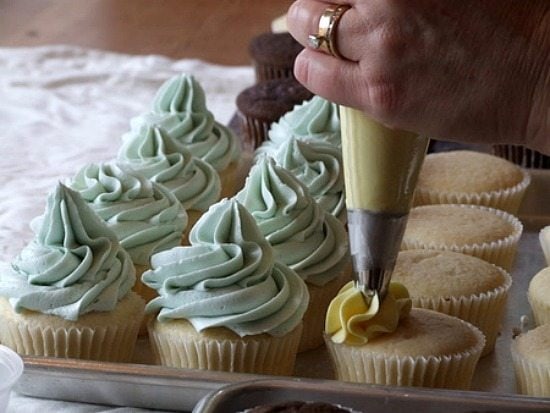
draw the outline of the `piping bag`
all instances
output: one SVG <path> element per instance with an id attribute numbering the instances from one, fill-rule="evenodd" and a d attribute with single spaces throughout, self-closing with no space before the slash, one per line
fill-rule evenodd
<path id="1" fill-rule="evenodd" d="M 368 305 L 376 294 L 382 300 L 386 295 L 402 240 L 419 173 L 427 148 L 429 139 L 410 132 L 390 129 L 368 117 L 359 110 L 340 106 L 341 133 L 349 239 L 354 275 L 355 286 L 360 290 Z"/>

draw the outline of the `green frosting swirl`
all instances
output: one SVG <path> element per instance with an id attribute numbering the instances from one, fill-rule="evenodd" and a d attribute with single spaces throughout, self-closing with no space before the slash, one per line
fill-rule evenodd
<path id="1" fill-rule="evenodd" d="M 168 133 L 158 125 L 144 125 L 142 127 L 124 135 L 123 142 L 118 154 L 118 162 L 128 168 L 136 171 L 153 181 L 162 185 L 172 192 L 185 208 L 204 211 L 219 199 L 221 191 L 221 184 L 219 175 L 212 166 L 198 158 L 194 157 L 186 147 L 170 137 Z"/>
<path id="2" fill-rule="evenodd" d="M 143 124 L 155 124 L 163 127 L 173 139 L 181 143 L 195 156 L 210 164 L 218 171 L 226 169 L 231 162 L 237 161 L 240 157 L 240 144 L 236 135 L 228 128 L 216 121 L 212 113 L 207 109 L 204 91 L 200 85 L 192 76 L 183 74 L 166 81 L 158 91 L 153 103 L 151 112 L 137 117 L 131 121 L 132 129 L 140 129 Z"/>
<path id="3" fill-rule="evenodd" d="M 300 322 L 308 304 L 309 298 L 306 286 L 296 273 L 283 264 L 274 262 L 273 250 L 259 231 L 254 220 L 242 205 L 234 200 L 225 199 L 210 208 L 199 220 L 190 233 L 191 247 L 178 247 L 154 255 L 151 260 L 152 270 L 145 272 L 142 278 L 144 283 L 158 291 L 159 296 L 148 303 L 146 309 L 149 313 L 159 310 L 158 321 L 183 318 L 190 321 L 197 331 L 212 327 L 226 327 L 241 336 L 266 333 L 275 336 L 282 336 L 293 330 Z"/>
<path id="4" fill-rule="evenodd" d="M 240 202 L 249 210 L 256 221 L 260 230 L 275 250 L 276 258 L 293 269 L 307 282 L 316 285 L 323 285 L 338 276 L 341 268 L 349 260 L 348 247 L 348 237 L 343 224 L 321 208 L 311 196 L 305 186 L 289 171 L 278 165 L 270 157 L 262 157 L 251 170 L 244 187 L 235 197 Z"/>
<path id="5" fill-rule="evenodd" d="M 277 150 L 270 154 L 279 165 L 290 171 L 308 188 L 310 193 L 323 209 L 345 223 L 347 219 L 347 213 L 345 203 L 345 195 L 342 156 L 340 149 L 322 142 L 306 142 L 293 138 L 289 138 L 277 148 Z"/>
<path id="6" fill-rule="evenodd" d="M 308 141 L 322 141 L 340 147 L 341 143 L 340 118 L 338 105 L 334 104 L 319 96 L 314 96 L 313 98 L 301 104 L 294 107 L 294 109 L 287 113 L 276 122 L 272 124 L 268 133 L 270 141 L 278 146 L 291 137 Z"/>
<path id="7" fill-rule="evenodd" d="M 88 164 L 79 171 L 69 184 L 71 188 L 77 191 L 94 211 L 99 215 L 115 233 L 135 264 L 148 265 L 150 256 L 155 253 L 181 244 L 182 233 L 187 225 L 187 215 L 181 204 L 171 192 L 163 186 L 155 183 L 135 171 L 123 168 L 113 163 Z"/>
<path id="8" fill-rule="evenodd" d="M 117 237 L 83 200 L 78 193 L 58 183 L 54 191 L 49 195 L 44 215 L 32 223 L 36 236 L 21 252 L 9 267 L 0 271 L 0 295 L 7 297 L 17 313 L 25 309 L 55 315 L 70 320 L 77 320 L 80 315 L 94 311 L 112 311 L 120 299 L 126 295 L 135 283 L 134 267 L 129 255 L 120 245 Z"/>
<path id="9" fill-rule="evenodd" d="M 184 74 L 180 74 L 169 79 L 163 83 L 155 95 L 152 106 L 153 112 L 158 113 L 169 113 L 184 112 L 203 113 L 207 112 L 206 97 L 203 89 L 193 76 L 189 76 Z"/>

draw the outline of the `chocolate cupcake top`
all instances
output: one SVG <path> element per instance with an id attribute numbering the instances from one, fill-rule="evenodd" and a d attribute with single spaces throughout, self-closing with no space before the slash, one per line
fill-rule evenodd
<path id="1" fill-rule="evenodd" d="M 255 61 L 261 64 L 268 64 L 272 66 L 292 66 L 296 57 L 304 47 L 299 43 L 288 33 L 279 33 L 267 32 L 256 36 L 251 41 L 249 45 L 249 54 Z"/>
<path id="2" fill-rule="evenodd" d="M 277 120 L 286 113 L 294 108 L 294 106 L 312 98 L 313 94 L 298 82 L 294 79 L 276 79 L 262 82 L 261 82 L 243 90 L 237 97 L 236 103 L 238 109 L 243 115 L 252 117 L 264 122 L 273 122 Z"/>

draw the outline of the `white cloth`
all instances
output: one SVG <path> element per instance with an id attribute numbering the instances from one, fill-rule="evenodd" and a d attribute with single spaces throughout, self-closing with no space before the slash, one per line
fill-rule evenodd
<path id="1" fill-rule="evenodd" d="M 10 261 L 30 239 L 32 234 L 28 226 L 30 219 L 43 212 L 47 194 L 59 180 L 71 177 L 86 163 L 112 160 L 119 148 L 121 135 L 128 130 L 130 118 L 147 110 L 159 85 L 173 75 L 183 72 L 193 74 L 205 89 L 207 104 L 217 120 L 227 124 L 235 111 L 235 98 L 240 91 L 254 82 L 252 67 L 232 67 L 212 65 L 198 60 L 173 60 L 160 56 L 131 56 L 66 46 L 49 46 L 34 48 L 0 48 L 0 260 Z"/>
<path id="2" fill-rule="evenodd" d="M 57 183 L 71 177 L 87 163 L 106 161 L 115 157 L 121 142 L 121 135 L 128 130 L 130 118 L 147 110 L 159 85 L 171 76 L 184 72 L 194 75 L 204 88 L 208 106 L 218 121 L 228 123 L 235 111 L 235 98 L 240 91 L 254 82 L 253 67 L 232 67 L 209 64 L 198 60 L 173 60 L 160 56 L 133 56 L 61 45 L 30 48 L 0 48 L 0 260 L 10 262 L 34 235 L 29 227 L 30 220 L 43 212 L 47 195 Z M 39 411 L 44 412 L 77 411 L 90 412 L 105 411 L 104 407 L 48 401 L 13 395 L 7 412 Z"/>

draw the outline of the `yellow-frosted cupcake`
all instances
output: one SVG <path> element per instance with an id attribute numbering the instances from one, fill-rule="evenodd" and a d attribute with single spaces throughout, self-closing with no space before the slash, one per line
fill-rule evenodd
<path id="1" fill-rule="evenodd" d="M 511 162 L 490 154 L 464 150 L 433 153 L 426 155 L 420 172 L 414 199 L 414 205 L 439 204 L 470 204 L 481 205 L 506 211 L 512 214 L 517 214 L 523 197 L 531 179 L 527 172 Z"/>
<path id="2" fill-rule="evenodd" d="M 530 304 L 536 324 L 539 325 L 550 323 L 550 267 L 547 267 L 538 272 L 530 281 L 528 291 L 528 300 Z"/>
<path id="3" fill-rule="evenodd" d="M 505 270 L 476 257 L 449 251 L 423 250 L 407 250 L 399 253 L 395 268 L 391 279 L 402 284 L 408 289 L 414 307 L 424 308 L 433 310 L 457 317 L 472 324 L 480 329 L 486 338 L 486 344 L 481 356 L 491 353 L 501 325 L 508 293 L 512 283 L 512 278 Z"/>
<path id="4" fill-rule="evenodd" d="M 511 348 L 511 352 L 515 371 L 517 388 L 519 393 L 533 396 L 544 397 L 550 397 L 550 324 L 544 324 L 515 338 L 512 343 Z"/>
<path id="5" fill-rule="evenodd" d="M 25 355 L 80 358 L 106 361 L 129 362 L 131 358 L 144 312 L 144 301 L 136 294 L 130 291 L 135 281 L 135 272 L 129 255 L 120 245 L 116 236 L 77 193 L 59 184 L 49 197 L 45 213 L 33 224 L 36 234 L 35 239 L 24 248 L 11 265 L 5 265 L 0 270 L 0 342 Z"/>
<path id="6" fill-rule="evenodd" d="M 467 205 L 440 204 L 442 205 L 427 205 L 415 207 L 411 209 L 403 239 L 402 250 L 422 249 L 450 250 L 478 257 L 510 271 L 514 263 L 518 243 L 523 230 L 521 222 L 514 216 L 503 211 L 481 206 Z"/>
<path id="7" fill-rule="evenodd" d="M 306 282 L 310 295 L 310 305 L 304 316 L 304 329 L 299 352 L 317 348 L 323 344 L 323 322 L 325 313 L 331 300 L 342 286 L 351 279 L 351 265 L 349 253 L 347 232 L 342 222 L 321 207 L 310 194 L 304 184 L 297 179 L 291 172 L 276 164 L 272 158 L 262 156 L 251 170 L 245 185 L 236 197 L 251 213 L 258 225 L 259 229 L 273 247 L 276 259 L 292 268 Z"/>
<path id="8" fill-rule="evenodd" d="M 468 389 L 485 341 L 483 334 L 474 326 L 455 317 L 430 310 L 412 308 L 409 313 L 410 304 L 405 287 L 392 282 L 384 300 L 380 304 L 377 295 L 368 307 L 360 292 L 350 283 L 344 287 L 332 302 L 327 313 L 325 340 L 331 356 L 338 380 L 386 385 L 431 387 L 440 388 Z"/>
<path id="9" fill-rule="evenodd" d="M 159 296 L 147 304 L 147 311 L 158 314 L 157 319 L 149 324 L 149 335 L 153 349 L 160 363 L 167 366 L 261 374 L 292 375 L 302 328 L 302 318 L 308 304 L 308 293 L 305 284 L 293 270 L 275 261 L 272 248 L 260 233 L 254 220 L 243 206 L 233 200 L 224 200 L 212 206 L 199 220 L 190 235 L 191 246 L 174 248 L 154 255 L 151 261 L 153 269 L 143 274 L 143 282 L 158 291 Z"/>

